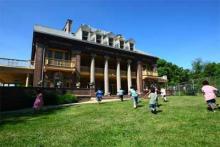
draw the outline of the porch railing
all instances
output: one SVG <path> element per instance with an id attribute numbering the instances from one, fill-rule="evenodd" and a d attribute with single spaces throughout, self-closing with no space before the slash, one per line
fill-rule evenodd
<path id="1" fill-rule="evenodd" d="M 158 76 L 158 73 L 153 71 L 148 71 L 144 70 L 143 72 L 142 70 L 142 75 L 145 76 Z"/>
<path id="2" fill-rule="evenodd" d="M 28 60 L 11 59 L 5 58 L 0 58 L 0 66 L 12 67 L 23 68 L 34 68 L 34 61 Z"/>
<path id="3" fill-rule="evenodd" d="M 81 71 L 84 72 L 90 72 L 90 67 L 86 66 L 81 66 Z M 104 68 L 95 68 L 95 72 L 98 73 L 103 73 L 104 75 Z M 112 69 L 110 69 L 108 70 L 110 75 L 115 76 L 116 76 L 116 70 Z M 120 71 L 121 75 L 122 76 L 127 76 L 127 71 L 122 70 Z M 135 72 L 131 72 L 132 77 L 133 76 L 136 76 L 136 73 Z"/>
<path id="4" fill-rule="evenodd" d="M 67 60 L 58 59 L 50 58 L 45 58 L 45 65 L 54 66 L 60 67 L 71 68 L 75 67 L 75 61 Z"/>

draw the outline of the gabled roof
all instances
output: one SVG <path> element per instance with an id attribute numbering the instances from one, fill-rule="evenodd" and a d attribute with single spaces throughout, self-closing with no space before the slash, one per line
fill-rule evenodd
<path id="1" fill-rule="evenodd" d="M 147 54 L 143 52 L 137 51 L 139 50 L 135 51 L 132 51 L 124 49 L 117 48 L 102 44 L 98 44 L 94 42 L 78 39 L 76 38 L 74 34 L 65 32 L 63 30 L 59 30 L 43 26 L 39 25 L 35 25 L 34 28 L 34 32 L 50 35 L 63 38 L 69 39 L 77 41 L 84 42 L 97 45 L 100 46 L 111 48 L 117 50 L 133 53 L 134 53 L 150 57 L 157 58 L 158 58 L 158 57 Z"/>

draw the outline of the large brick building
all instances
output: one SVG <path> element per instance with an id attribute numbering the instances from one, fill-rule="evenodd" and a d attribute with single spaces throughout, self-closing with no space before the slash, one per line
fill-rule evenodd
<path id="1" fill-rule="evenodd" d="M 4 84 L 7 83 L 14 83 L 12 79 L 20 76 L 20 80 L 16 80 L 16 82 L 25 83 L 26 86 L 30 85 L 35 86 L 52 87 L 73 88 L 71 87 L 86 88 L 100 88 L 104 90 L 105 95 L 111 94 L 115 94 L 118 89 L 121 88 L 127 91 L 130 86 L 134 86 L 141 93 L 144 87 L 149 86 L 153 83 L 160 82 L 165 82 L 166 80 L 158 76 L 157 71 L 156 62 L 158 58 L 144 53 L 136 49 L 134 40 L 130 39 L 126 40 L 122 35 L 116 35 L 111 32 L 109 32 L 93 28 L 87 25 L 81 25 L 75 33 L 71 32 L 72 25 L 72 21 L 68 19 L 62 31 L 55 29 L 38 25 L 34 25 L 32 48 L 31 63 L 29 67 L 24 69 L 17 68 L 14 66 L 7 66 L 1 65 L 0 68 L 4 69 L 0 74 L 0 83 Z M 8 75 L 13 74 L 13 71 L 22 74 L 16 74 L 16 76 L 7 77 L 6 74 Z M 2 57 L 0 60 L 5 61 Z M 7 71 L 12 70 L 12 73 Z"/>

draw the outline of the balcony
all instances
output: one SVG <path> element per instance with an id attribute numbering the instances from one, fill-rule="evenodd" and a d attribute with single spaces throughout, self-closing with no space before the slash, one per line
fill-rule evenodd
<path id="1" fill-rule="evenodd" d="M 157 72 L 144 70 L 143 72 L 142 70 L 142 75 L 146 77 L 150 76 L 157 77 L 158 77 L 158 73 Z"/>
<path id="2" fill-rule="evenodd" d="M 30 60 L 24 60 L 12 59 L 4 58 L 0 58 L 0 66 L 7 67 L 19 68 L 34 69 L 34 62 Z"/>
<path id="3" fill-rule="evenodd" d="M 66 70 L 70 69 L 71 70 L 75 68 L 76 61 L 66 60 L 57 59 L 51 58 L 45 58 L 45 68 L 50 69 L 65 69 L 63 70 L 68 69 Z"/>

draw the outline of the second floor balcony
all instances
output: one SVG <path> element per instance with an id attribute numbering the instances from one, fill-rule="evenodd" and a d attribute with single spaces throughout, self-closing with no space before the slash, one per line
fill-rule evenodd
<path id="1" fill-rule="evenodd" d="M 45 67 L 48 68 L 58 68 L 67 69 L 71 69 L 75 68 L 76 62 L 75 60 L 64 60 L 52 58 L 45 58 Z"/>

